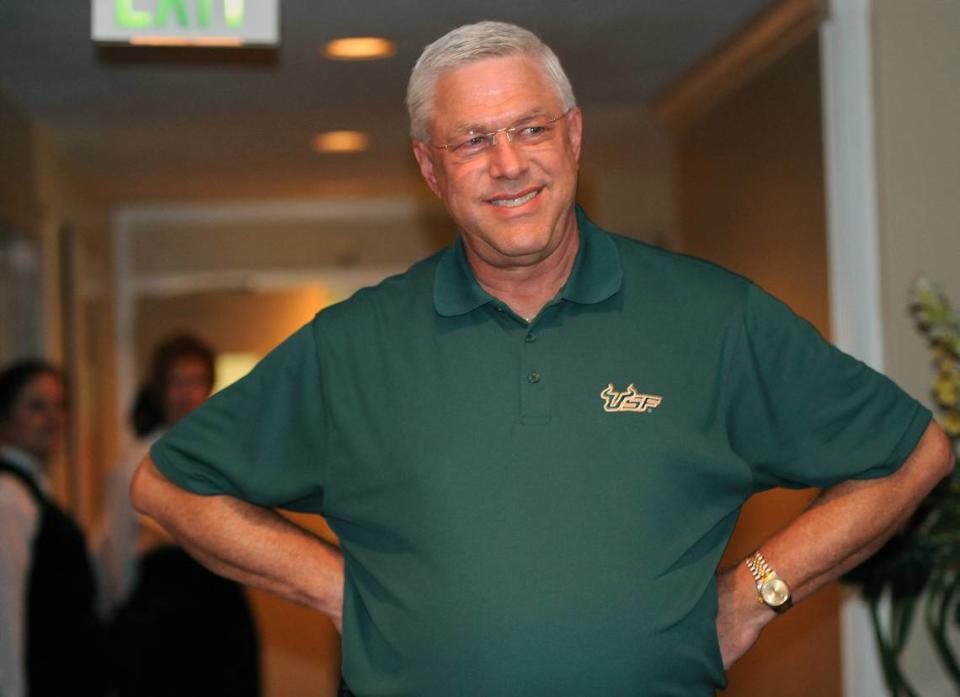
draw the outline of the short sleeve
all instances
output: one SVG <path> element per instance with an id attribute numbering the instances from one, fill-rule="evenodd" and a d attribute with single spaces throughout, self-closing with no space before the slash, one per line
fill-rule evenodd
<path id="1" fill-rule="evenodd" d="M 300 329 L 271 352 L 245 377 L 215 395 L 178 423 L 151 448 L 151 456 L 161 473 L 176 484 L 194 493 L 205 495 L 227 494 L 262 506 L 286 508 L 304 512 L 321 512 L 325 469 L 325 439 L 323 390 L 314 321 Z"/>
<path id="2" fill-rule="evenodd" d="M 756 491 L 776 487 L 826 487 L 846 480 L 875 478 L 890 474 L 902 464 L 915 447 L 930 420 L 931 413 L 887 378 L 826 342 L 812 325 L 795 315 L 788 307 L 758 288 L 750 284 L 737 345 L 726 380 L 724 399 L 728 437 L 735 452 L 751 467 Z"/>

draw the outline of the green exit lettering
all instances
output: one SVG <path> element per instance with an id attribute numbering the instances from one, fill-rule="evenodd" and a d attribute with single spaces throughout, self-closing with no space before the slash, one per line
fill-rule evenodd
<path id="1" fill-rule="evenodd" d="M 212 0 L 194 0 L 195 12 L 192 18 L 188 10 L 186 0 L 155 0 L 155 12 L 134 8 L 134 0 L 115 0 L 116 20 L 118 25 L 128 29 L 165 28 L 173 16 L 180 27 L 189 28 L 193 19 L 193 26 L 204 29 L 210 25 Z M 222 0 L 224 17 L 228 28 L 239 28 L 243 26 L 244 18 L 244 0 Z"/>

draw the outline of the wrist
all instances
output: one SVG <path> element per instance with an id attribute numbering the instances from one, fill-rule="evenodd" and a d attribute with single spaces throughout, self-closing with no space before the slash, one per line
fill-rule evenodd
<path id="1" fill-rule="evenodd" d="M 745 626 L 751 627 L 759 631 L 775 618 L 777 613 L 763 603 L 758 601 L 758 593 L 755 579 L 745 564 L 740 562 L 726 572 L 730 577 L 731 594 L 734 600 L 738 622 Z"/>
<path id="2" fill-rule="evenodd" d="M 757 602 L 778 614 L 782 614 L 792 607 L 792 597 L 790 588 L 787 583 L 768 562 L 761 552 L 757 550 L 746 558 L 743 563 L 749 572 L 754 582 Z"/>
<path id="3" fill-rule="evenodd" d="M 777 615 L 771 609 L 758 602 L 755 582 L 750 572 L 743 563 L 739 562 L 718 575 L 717 581 L 718 603 L 717 619 L 718 635 L 721 639 L 721 647 L 724 658 L 724 666 L 729 668 L 756 639 L 767 625 Z"/>

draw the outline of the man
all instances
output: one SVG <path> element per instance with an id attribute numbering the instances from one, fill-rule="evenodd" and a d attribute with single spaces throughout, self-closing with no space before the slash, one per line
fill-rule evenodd
<path id="1" fill-rule="evenodd" d="M 156 446 L 132 485 L 136 505 L 166 526 L 212 569 L 318 609 L 343 628 L 344 677 L 358 697 L 389 695 L 431 696 L 705 695 L 724 685 L 723 670 L 744 654 L 771 618 L 873 552 L 952 466 L 948 443 L 927 412 L 886 379 L 827 345 L 811 327 L 747 281 L 713 266 L 602 232 L 574 204 L 583 119 L 556 56 L 532 34 L 512 25 L 485 22 L 456 29 L 427 48 L 414 69 L 407 92 L 414 153 L 427 184 L 443 201 L 462 233 L 454 246 L 322 313 L 267 357 L 252 374 L 193 413 Z M 774 486 L 828 486 L 810 508 L 748 560 L 717 576 L 716 567 L 741 505 L 753 492 Z M 323 513 L 341 540 L 338 550 L 279 517 L 272 507 Z"/>

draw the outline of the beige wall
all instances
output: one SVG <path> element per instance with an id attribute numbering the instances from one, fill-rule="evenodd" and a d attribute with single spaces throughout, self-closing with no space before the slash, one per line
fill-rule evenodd
<path id="1" fill-rule="evenodd" d="M 589 106 L 584 109 L 584 130 L 578 199 L 595 222 L 608 230 L 665 246 L 673 246 L 672 234 L 675 229 L 672 173 L 673 157 L 671 136 L 650 111 L 631 108 Z"/>
<path id="2" fill-rule="evenodd" d="M 794 310 L 810 320 L 823 334 L 829 332 L 823 170 L 819 106 L 819 65 L 816 41 L 809 41 L 688 127 L 679 137 L 677 191 L 680 222 L 680 242 L 684 251 L 713 261 L 745 275 L 788 302 Z"/>
<path id="3" fill-rule="evenodd" d="M 912 394 L 930 405 L 930 381 L 932 376 L 927 349 L 906 312 L 908 286 L 921 273 L 942 284 L 956 310 L 960 306 L 960 126 L 960 3 L 942 0 L 875 0 L 873 7 L 873 54 L 878 204 L 883 315 L 883 338 L 887 372 Z M 955 695 L 929 647 L 922 626 L 915 627 L 903 661 L 908 675 L 920 695 Z"/>
<path id="4" fill-rule="evenodd" d="M 116 458 L 115 401 L 116 353 L 113 338 L 113 285 L 109 217 L 109 210 L 72 170 L 51 136 L 42 127 L 35 130 L 35 188 L 41 203 L 40 230 L 44 252 L 44 275 L 45 343 L 48 354 L 62 363 L 71 377 L 72 399 L 71 450 L 72 476 L 69 481 L 71 505 L 82 523 L 90 524 L 99 509 L 101 497 L 101 477 Z"/>
<path id="5" fill-rule="evenodd" d="M 113 379 L 114 375 L 108 211 L 105 205 L 71 172 L 53 139 L 39 126 L 31 122 L 17 107 L 0 93 L 0 225 L 38 240 L 42 250 L 42 353 L 65 366 L 71 378 L 72 420 L 69 467 L 57 466 L 54 477 L 58 494 L 85 524 L 91 519 L 99 497 L 99 479 L 104 463 L 114 459 Z M 61 265 L 67 245 L 71 250 L 73 272 L 68 279 Z M 17 331 L 16 327 L 0 327 L 0 331 Z"/>
<path id="6" fill-rule="evenodd" d="M 40 206 L 34 184 L 34 129 L 27 116 L 0 91 L 0 224 L 22 234 L 37 234 Z"/>
<path id="7" fill-rule="evenodd" d="M 42 262 L 39 229 L 40 208 L 34 186 L 34 128 L 17 106 L 0 93 L 0 256 L 0 364 L 37 350 L 42 335 L 42 300 L 37 292 L 41 281 L 39 267 Z"/>
<path id="8" fill-rule="evenodd" d="M 754 279 L 827 334 L 829 327 L 818 45 L 810 39 L 686 127 L 677 137 L 676 175 L 677 211 L 682 251 L 708 259 Z M 756 647 L 730 671 L 728 696 L 776 694 L 784 697 L 841 695 L 838 607 L 838 589 L 832 586 L 802 604 L 766 629 Z M 750 499 L 725 556 L 725 563 L 737 562 L 801 510 L 814 492 L 776 490 Z"/>
<path id="9" fill-rule="evenodd" d="M 884 344 L 888 372 L 909 391 L 922 400 L 928 398 L 930 377 L 926 350 L 907 313 L 907 292 L 912 279 L 922 273 L 943 284 L 955 307 L 960 308 L 960 3 L 941 0 L 876 0 L 874 8 L 874 78 L 876 121 L 876 152 L 884 321 Z"/>

